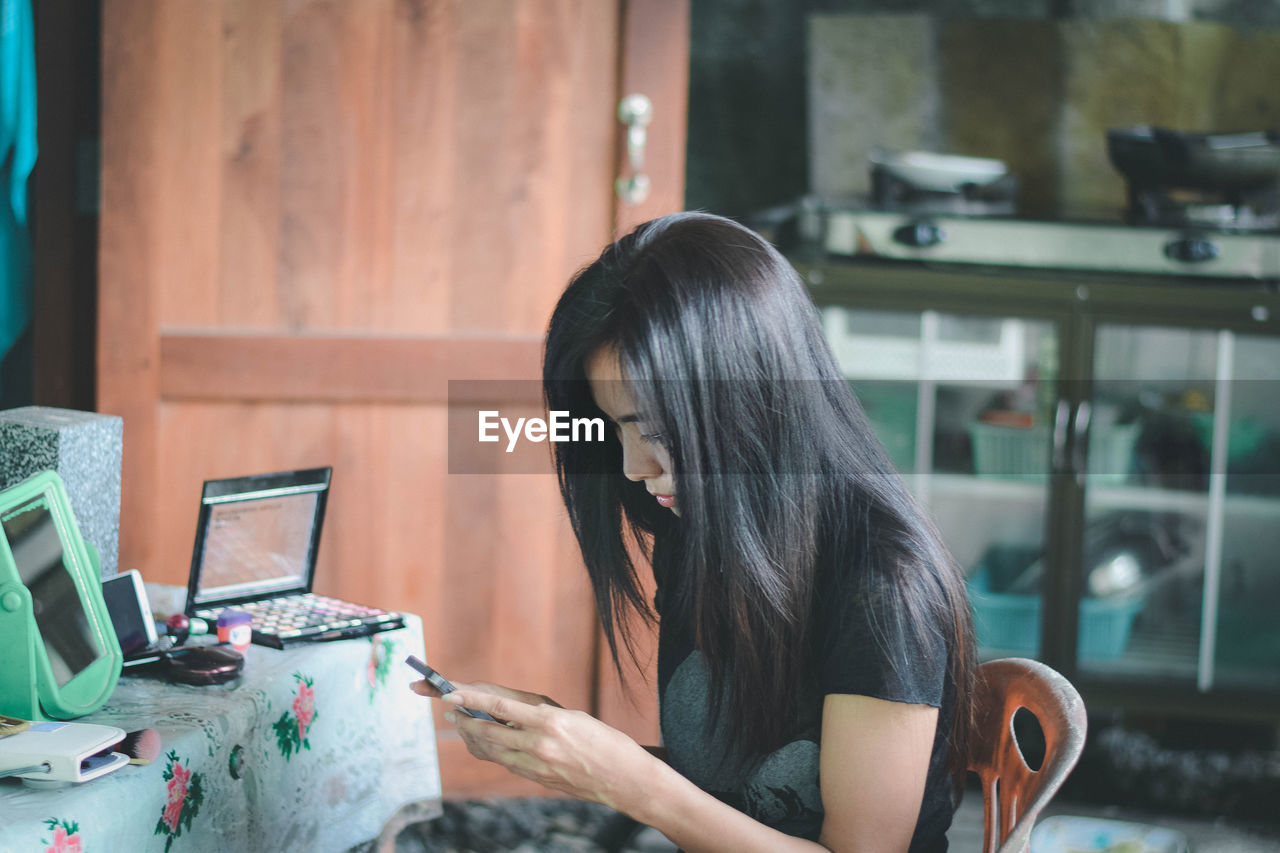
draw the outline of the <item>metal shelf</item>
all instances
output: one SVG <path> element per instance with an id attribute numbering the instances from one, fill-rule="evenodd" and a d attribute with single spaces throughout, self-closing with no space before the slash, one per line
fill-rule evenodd
<path id="1" fill-rule="evenodd" d="M 1146 487 L 1137 485 L 1088 485 L 1090 475 L 1085 475 L 1087 489 L 1086 506 L 1089 510 L 1140 509 L 1202 516 L 1208 511 L 1209 493 Z M 913 474 L 908 476 L 908 482 L 923 476 L 929 477 L 931 493 L 937 498 L 957 497 L 966 499 L 981 498 L 985 500 L 1016 502 L 1048 500 L 1047 479 L 1030 477 L 1025 481 L 966 474 L 936 473 L 928 475 Z M 1260 518 L 1280 518 L 1280 497 L 1232 494 L 1228 493 L 1224 501 L 1226 512 L 1231 515 Z"/>

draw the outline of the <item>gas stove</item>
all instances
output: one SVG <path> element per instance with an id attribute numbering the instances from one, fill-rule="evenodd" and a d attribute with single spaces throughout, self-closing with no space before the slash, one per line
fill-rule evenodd
<path id="1" fill-rule="evenodd" d="M 825 208 L 823 246 L 827 252 L 837 255 L 985 265 L 1104 272 L 1280 281 L 1280 231 L 1241 232 L 1197 226 L 1130 225 L 1124 222 L 1035 220 L 995 216 L 971 216 L 932 212 L 888 211 L 853 205 L 829 205 Z"/>
<path id="2" fill-rule="evenodd" d="M 823 204 L 823 246 L 831 254 L 965 264 L 1280 282 L 1280 137 L 1270 134 L 1188 134 L 1154 128 L 1132 128 L 1108 132 L 1108 154 L 1126 180 L 1128 207 L 1110 220 L 1037 220 L 1017 217 L 1019 183 L 1001 161 L 930 153 L 877 151 L 870 160 L 871 195 L 862 201 Z"/>

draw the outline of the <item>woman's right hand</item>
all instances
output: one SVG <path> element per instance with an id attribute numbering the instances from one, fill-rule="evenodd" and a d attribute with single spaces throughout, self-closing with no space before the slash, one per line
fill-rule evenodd
<path id="1" fill-rule="evenodd" d="M 537 705 L 549 705 L 559 708 L 563 707 L 558 703 L 544 695 L 507 687 L 486 682 L 463 683 L 455 684 L 459 689 L 464 687 L 490 693 L 526 704 Z M 410 685 L 413 691 L 426 697 L 439 699 L 442 695 L 439 690 L 425 680 L 419 680 Z"/>

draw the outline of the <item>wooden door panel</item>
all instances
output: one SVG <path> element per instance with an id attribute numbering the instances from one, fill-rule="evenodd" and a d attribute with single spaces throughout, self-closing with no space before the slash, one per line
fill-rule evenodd
<path id="1" fill-rule="evenodd" d="M 566 705 L 608 711 L 612 700 L 597 692 L 598 638 L 589 589 L 548 464 L 545 474 L 451 475 L 448 471 L 448 379 L 537 379 L 544 326 L 569 274 L 594 258 L 620 221 L 611 192 L 618 154 L 616 117 L 625 29 L 684 3 L 616 2 L 597 0 L 327 0 L 175 2 L 168 0 L 105 0 L 98 408 L 125 418 L 120 562 L 159 582 L 185 582 L 201 483 L 204 479 L 318 465 L 334 466 L 334 482 L 318 567 L 320 591 L 422 614 L 429 656 L 453 676 L 511 683 L 555 696 Z M 449 795 L 534 790 L 463 755 L 448 726 L 440 727 L 441 755 Z M 684 182 L 668 163 L 655 205 L 677 210 Z M 655 150 L 683 151 L 683 121 L 655 130 Z M 663 79 L 683 74 L 688 30 L 659 29 L 685 41 Z M 529 399 L 496 401 L 515 409 Z"/>
<path id="2" fill-rule="evenodd" d="M 173 314 L 191 323 L 214 318 L 221 257 L 219 218 L 221 188 L 222 76 L 225 61 L 221 47 L 222 22 L 219 4 L 157 2 L 146 0 L 138 6 L 147 8 L 152 17 L 143 28 L 150 43 L 136 47 L 138 55 L 127 57 L 140 75 L 148 78 L 142 87 L 129 86 L 116 93 L 104 76 L 103 135 L 104 184 L 101 220 L 104 230 L 113 224 L 106 165 L 111 157 L 139 157 L 132 166 L 147 183 L 148 196 L 127 213 L 143 220 L 150 231 L 148 249 L 153 255 L 136 270 L 155 277 L 147 283 L 157 314 L 154 322 L 167 323 Z M 111 3 L 104 8 L 104 53 L 110 56 L 111 46 L 106 31 Z M 114 121 L 136 122 L 132 128 L 117 128 Z M 129 140 L 109 134 L 109 130 L 125 130 Z"/>
<path id="3" fill-rule="evenodd" d="M 563 279 L 596 254 L 611 232 L 613 155 L 617 9 L 613 3 L 521 3 L 522 15 L 497 14 L 512 4 L 418 4 L 422 13 L 408 14 L 388 2 L 340 3 L 313 0 L 291 4 L 161 4 L 148 24 L 168 84 L 131 85 L 108 105 L 122 121 L 143 109 L 152 126 L 119 127 L 111 138 L 134 150 L 150 143 L 150 180 L 161 190 L 153 202 L 170 206 L 169 215 L 149 217 L 159 266 L 175 277 L 155 290 L 162 328 L 335 329 L 422 334 L 461 330 L 541 331 Z"/>
<path id="4" fill-rule="evenodd" d="M 161 314 L 165 325 L 215 326 L 229 322 L 246 328 L 267 328 L 274 324 L 280 312 L 278 288 L 263 285 L 276 279 L 281 249 L 282 97 L 284 3 L 235 0 L 222 8 L 220 67 L 217 96 L 220 113 L 217 156 L 209 166 L 218 185 L 211 215 L 216 216 L 217 262 L 214 268 L 217 277 L 201 295 L 201 311 L 175 304 Z"/>

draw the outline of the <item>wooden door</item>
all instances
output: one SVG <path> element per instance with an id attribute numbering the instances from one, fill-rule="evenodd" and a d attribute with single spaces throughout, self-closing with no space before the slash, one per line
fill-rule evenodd
<path id="1" fill-rule="evenodd" d="M 138 567 L 149 581 L 185 584 L 201 482 L 208 478 L 332 464 L 333 486 L 317 572 L 320 592 L 421 614 L 432 662 L 458 679 L 486 679 L 545 692 L 570 706 L 592 709 L 649 742 L 655 737 L 652 684 L 636 709 L 601 672 L 598 630 L 587 582 L 551 475 L 449 475 L 446 430 L 449 379 L 537 379 L 544 326 L 564 282 L 623 227 L 682 206 L 688 43 L 688 0 L 218 0 L 106 0 L 104 10 L 103 160 L 97 384 L 99 410 L 124 416 L 125 440 L 120 547 L 121 567 Z M 620 95 L 637 88 L 655 101 L 646 161 L 654 185 L 650 199 L 632 208 L 617 204 L 611 188 L 623 153 L 615 110 Z M 445 790 L 450 795 L 535 791 L 492 766 L 471 760 L 446 724 L 439 731 Z"/>

